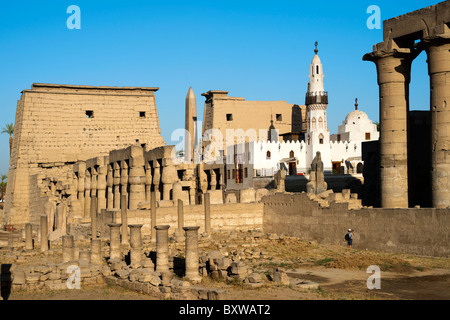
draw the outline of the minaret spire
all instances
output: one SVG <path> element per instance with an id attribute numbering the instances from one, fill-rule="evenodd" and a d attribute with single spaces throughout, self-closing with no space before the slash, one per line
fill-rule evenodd
<path id="1" fill-rule="evenodd" d="M 358 98 L 355 98 L 355 110 L 358 110 L 358 104 L 357 101 L 358 103 Z"/>
<path id="2" fill-rule="evenodd" d="M 317 46 L 318 46 L 318 42 L 316 40 L 315 45 L 315 50 L 314 51 L 317 56 L 318 51 Z"/>

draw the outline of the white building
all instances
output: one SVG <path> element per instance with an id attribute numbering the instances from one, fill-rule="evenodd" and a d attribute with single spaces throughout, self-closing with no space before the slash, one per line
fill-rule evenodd
<path id="1" fill-rule="evenodd" d="M 236 151 L 238 162 L 248 171 L 252 170 L 255 177 L 271 176 L 281 169 L 286 170 L 286 175 L 299 175 L 308 173 L 313 159 L 318 151 L 321 153 L 325 173 L 332 174 L 361 173 L 363 164 L 362 157 L 362 141 L 376 140 L 380 137 L 377 128 L 363 111 L 358 110 L 358 104 L 355 102 L 355 109 L 348 114 L 342 124 L 338 128 L 338 133 L 330 135 L 326 115 L 328 100 L 328 95 L 324 88 L 324 76 L 322 63 L 318 55 L 317 44 L 316 45 L 315 54 L 311 62 L 308 87 L 305 102 L 307 109 L 307 128 L 304 141 L 279 141 L 277 137 L 268 141 L 257 141 L 247 142 L 242 152 Z M 229 154 L 233 154 L 233 150 L 229 149 Z"/>

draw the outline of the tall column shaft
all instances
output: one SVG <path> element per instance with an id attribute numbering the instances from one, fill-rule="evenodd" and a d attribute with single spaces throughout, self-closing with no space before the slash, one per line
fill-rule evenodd
<path id="1" fill-rule="evenodd" d="M 450 40 L 436 39 L 430 42 L 426 50 L 428 58 L 428 68 L 430 79 L 430 100 L 431 122 L 431 147 L 432 153 L 431 158 L 432 164 L 432 170 L 431 174 L 432 180 L 432 205 L 436 208 L 445 208 L 450 206 Z"/>
<path id="2" fill-rule="evenodd" d="M 178 210 L 178 232 L 179 234 L 183 232 L 180 230 L 182 230 L 184 226 L 184 215 L 183 204 L 183 200 L 179 199 L 178 198 L 177 204 L 178 202 L 177 212 Z"/>
<path id="3" fill-rule="evenodd" d="M 113 208 L 118 209 L 120 208 L 120 191 L 121 187 L 120 182 L 121 179 L 120 174 L 121 172 L 119 163 L 115 162 L 114 161 L 113 168 L 113 189 L 114 195 Z"/>
<path id="4" fill-rule="evenodd" d="M 121 198 L 121 222 L 122 226 L 121 228 L 122 238 L 121 243 L 124 244 L 128 244 L 128 231 L 127 214 L 126 195 L 122 195 Z"/>
<path id="5" fill-rule="evenodd" d="M 97 237 L 97 205 L 98 205 L 96 196 L 92 196 L 91 199 L 91 206 L 90 210 L 91 214 L 91 237 L 92 239 L 96 239 Z"/>
<path id="6" fill-rule="evenodd" d="M 128 208 L 128 165 L 126 161 L 121 161 L 121 174 L 120 178 L 121 192 L 121 196 L 126 196 L 126 200 L 127 206 Z"/>
<path id="7" fill-rule="evenodd" d="M 25 226 L 25 249 L 28 250 L 32 250 L 33 248 L 32 228 L 32 227 L 31 223 L 27 223 Z"/>
<path id="8" fill-rule="evenodd" d="M 151 240 L 154 241 L 156 240 L 156 228 L 155 230 L 156 222 L 156 209 L 157 211 L 156 204 L 157 206 L 156 199 L 156 192 L 152 192 L 151 195 Z"/>
<path id="9" fill-rule="evenodd" d="M 159 225 L 155 226 L 156 232 L 156 271 L 162 273 L 169 272 L 168 255 L 168 233 L 169 225 Z"/>
<path id="10" fill-rule="evenodd" d="M 208 234 L 212 233 L 211 232 L 211 228 L 210 209 L 210 192 L 209 194 L 208 192 L 204 194 L 204 202 L 205 220 L 205 232 Z"/>
<path id="11" fill-rule="evenodd" d="M 85 187 L 84 204 L 84 220 L 88 220 L 90 217 L 91 197 L 90 192 L 91 194 L 91 178 L 90 173 L 87 169 L 86 171 L 85 176 L 84 189 Z"/>
<path id="12" fill-rule="evenodd" d="M 199 273 L 199 266 L 198 243 L 198 231 L 200 227 L 196 226 L 194 227 L 184 227 L 185 233 L 186 242 L 185 247 L 185 275 L 187 279 L 191 281 L 198 282 L 202 279 Z"/>
<path id="13" fill-rule="evenodd" d="M 98 202 L 97 209 L 97 213 L 100 213 L 102 209 L 106 209 L 107 205 L 106 206 L 106 202 L 107 176 L 107 169 L 106 165 L 101 165 L 98 170 L 97 181 L 97 196 Z"/>
<path id="14" fill-rule="evenodd" d="M 406 55 L 399 55 L 389 54 L 377 58 L 375 62 L 377 66 L 380 104 L 380 162 L 381 166 L 380 170 L 381 184 L 381 204 L 383 208 L 408 208 L 408 202 L 407 140 L 407 123 L 409 107 L 409 94 L 410 72 L 412 59 Z"/>
<path id="15" fill-rule="evenodd" d="M 41 216 L 40 219 L 40 238 L 41 246 L 40 250 L 41 252 L 45 252 L 48 251 L 48 227 L 47 216 Z"/>
<path id="16" fill-rule="evenodd" d="M 142 256 L 142 239 L 141 232 L 142 224 L 137 224 L 133 225 L 129 225 L 130 229 L 130 261 L 131 265 L 140 265 Z"/>
<path id="17" fill-rule="evenodd" d="M 145 186 L 146 178 L 144 166 L 145 162 L 143 155 L 143 148 L 139 146 L 131 146 L 131 156 L 129 162 L 129 174 L 128 178 L 129 190 L 129 209 L 137 209 L 139 202 L 145 201 Z"/>
<path id="18" fill-rule="evenodd" d="M 120 244 L 120 230 L 121 224 L 118 224 L 114 223 L 112 224 L 107 224 L 110 228 L 110 259 L 122 259 Z"/>
<path id="19" fill-rule="evenodd" d="M 107 176 L 106 180 L 107 190 L 106 196 L 107 194 L 107 199 L 106 203 L 107 209 L 111 209 L 114 208 L 114 202 L 113 183 L 113 171 L 112 166 L 113 165 L 109 164 L 107 166 Z"/>

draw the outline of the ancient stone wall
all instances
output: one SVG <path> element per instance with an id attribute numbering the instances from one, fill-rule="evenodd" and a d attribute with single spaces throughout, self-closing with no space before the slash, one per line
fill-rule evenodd
<path id="1" fill-rule="evenodd" d="M 263 221 L 263 204 L 254 202 L 252 203 L 243 203 L 211 204 L 210 209 L 211 228 L 214 230 L 248 230 L 262 227 Z M 205 232 L 205 214 L 203 205 L 191 205 L 183 207 L 184 217 L 184 226 L 200 226 L 199 232 Z M 171 225 L 170 231 L 175 232 L 178 226 L 178 221 L 177 206 L 159 207 L 156 212 L 156 225 Z M 151 231 L 151 217 L 150 210 L 127 210 L 127 220 L 128 224 L 142 224 L 142 234 L 149 235 Z M 112 214 L 113 211 L 103 210 L 98 219 L 105 225 L 109 223 L 120 223 L 120 211 L 116 214 Z M 108 227 L 103 228 L 98 221 L 98 228 L 105 231 L 105 237 L 109 231 Z"/>
<path id="2" fill-rule="evenodd" d="M 17 105 L 14 137 L 6 197 L 6 214 L 10 224 L 20 225 L 30 220 L 30 206 L 40 191 L 36 189 L 33 176 L 46 174 L 48 168 L 69 166 L 78 161 L 84 161 L 90 158 L 108 155 L 109 151 L 126 147 L 133 144 L 144 145 L 146 149 L 151 149 L 165 144 L 160 134 L 160 128 L 155 99 L 156 88 L 120 87 L 101 87 L 66 85 L 40 84 L 34 83 L 30 90 L 23 90 Z"/>
<path id="3" fill-rule="evenodd" d="M 380 250 L 389 252 L 448 257 L 450 253 L 448 245 L 450 230 L 450 209 L 427 208 L 393 209 L 363 208 L 350 211 L 347 203 L 331 202 L 328 207 L 322 209 L 319 202 L 309 199 L 305 193 L 299 194 L 281 194 L 271 195 L 261 198 L 264 205 L 264 232 L 301 237 L 302 239 L 324 243 L 345 245 L 344 236 L 348 228 L 355 229 L 353 246 L 358 249 Z"/>

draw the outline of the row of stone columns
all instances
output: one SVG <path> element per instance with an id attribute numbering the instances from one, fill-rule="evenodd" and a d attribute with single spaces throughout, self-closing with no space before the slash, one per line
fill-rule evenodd
<path id="1" fill-rule="evenodd" d="M 376 63 L 379 88 L 380 114 L 381 205 L 386 208 L 408 208 L 407 135 L 409 103 L 409 86 L 412 60 L 421 52 L 410 49 L 398 48 L 394 50 L 381 50 L 365 55 L 363 59 Z M 447 106 L 450 98 L 450 39 L 438 38 L 423 39 L 423 44 L 427 54 L 428 70 L 430 81 L 430 95 L 432 162 L 432 203 L 434 208 L 444 208 L 450 206 L 450 133 L 450 110 Z"/>
<path id="2" fill-rule="evenodd" d="M 122 196 L 126 196 L 127 209 L 137 209 L 139 202 L 151 201 L 151 193 L 154 192 L 157 200 L 170 200 L 171 196 L 171 192 L 178 180 L 177 168 L 170 158 L 163 158 L 159 160 L 145 161 L 143 153 L 143 149 L 138 146 L 130 146 L 130 158 L 124 159 L 108 163 L 108 157 L 104 157 L 95 158 L 95 165 L 86 166 L 86 162 L 77 163 L 76 170 L 77 197 L 81 204 L 84 220 L 87 222 L 92 215 L 91 209 L 92 209 L 91 201 L 94 197 L 97 202 L 97 213 L 106 208 L 111 209 L 121 209 Z M 184 177 L 189 181 L 195 181 L 194 168 L 187 168 Z M 190 203 L 195 204 L 195 186 L 189 185 L 189 199 Z M 212 183 L 214 191 L 215 188 L 215 177 Z M 160 191 L 160 183 L 163 187 Z M 173 200 L 177 201 L 174 196 Z"/>
<path id="3" fill-rule="evenodd" d="M 185 275 L 188 280 L 196 282 L 201 279 L 199 274 L 198 241 L 198 234 L 199 226 L 193 227 L 183 227 L 185 234 Z M 154 227 L 156 231 L 156 272 L 165 273 L 169 272 L 169 246 L 168 248 L 169 238 L 168 233 L 169 225 L 158 225 Z M 140 265 L 142 260 L 142 252 L 143 248 L 141 232 L 142 224 L 137 224 L 133 225 L 129 225 L 130 231 L 130 265 Z M 113 223 L 109 224 L 110 230 L 110 259 L 122 259 L 120 244 L 120 229 L 122 224 Z"/>

